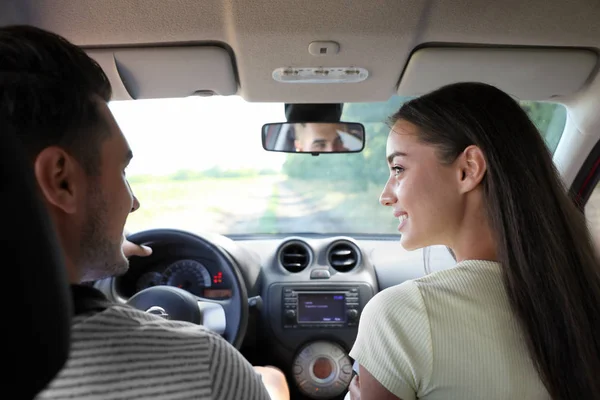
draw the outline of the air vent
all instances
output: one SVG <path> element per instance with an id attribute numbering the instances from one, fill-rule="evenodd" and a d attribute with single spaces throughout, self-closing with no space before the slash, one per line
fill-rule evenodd
<path id="1" fill-rule="evenodd" d="M 294 241 L 284 244 L 282 247 L 279 254 L 279 260 L 282 266 L 287 270 L 291 272 L 299 272 L 305 269 L 309 264 L 311 255 L 309 247 L 305 243 L 298 241 Z"/>
<path id="2" fill-rule="evenodd" d="M 353 269 L 358 264 L 359 258 L 358 250 L 356 246 L 349 242 L 340 242 L 330 247 L 328 255 L 328 261 L 333 268 L 339 272 L 347 272 Z"/>

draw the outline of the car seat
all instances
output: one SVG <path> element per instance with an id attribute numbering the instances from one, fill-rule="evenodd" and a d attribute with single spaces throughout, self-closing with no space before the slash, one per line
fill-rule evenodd
<path id="1" fill-rule="evenodd" d="M 72 312 L 72 302 L 65 270 L 52 224 L 40 199 L 37 185 L 28 159 L 9 124 L 0 122 L 0 209 L 3 215 L 0 227 L 0 249 L 2 257 L 2 273 L 4 285 L 3 318 L 4 343 L 3 350 L 8 353 L 4 355 L 5 369 L 2 388 L 4 393 L 18 393 L 13 398 L 32 399 L 53 379 L 63 366 L 68 357 L 70 324 Z"/>

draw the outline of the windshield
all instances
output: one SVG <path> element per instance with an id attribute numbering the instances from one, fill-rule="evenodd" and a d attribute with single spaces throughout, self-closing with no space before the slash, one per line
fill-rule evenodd
<path id="1" fill-rule="evenodd" d="M 363 152 L 354 154 L 329 154 L 316 157 L 309 154 L 292 154 L 268 152 L 261 147 L 261 128 L 264 123 L 285 121 L 284 105 L 280 103 L 249 103 L 236 96 L 224 97 L 118 101 L 109 104 L 134 153 L 134 157 L 127 171 L 129 181 L 142 206 L 128 218 L 126 229 L 130 233 L 155 228 L 173 228 L 196 232 L 213 232 L 228 235 L 317 233 L 322 234 L 369 235 L 397 235 L 397 221 L 388 209 L 379 204 L 379 196 L 388 176 L 385 154 L 385 147 L 389 128 L 385 122 L 408 99 L 396 96 L 385 102 L 344 104 L 342 121 L 363 122 L 366 132 L 366 144 Z M 556 149 L 565 125 L 566 112 L 563 106 L 551 103 L 521 102 L 524 108 L 542 133 L 550 150 Z"/>

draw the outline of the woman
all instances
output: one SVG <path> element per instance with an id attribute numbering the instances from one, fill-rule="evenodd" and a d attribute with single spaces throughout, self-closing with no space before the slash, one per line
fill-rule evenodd
<path id="1" fill-rule="evenodd" d="M 386 143 L 390 175 L 380 199 L 400 221 L 401 243 L 408 251 L 433 245 L 445 245 L 453 252 L 458 266 L 383 290 L 369 302 L 362 315 L 357 339 L 350 355 L 360 364 L 359 377 L 351 383 L 351 398 L 372 399 L 533 399 L 576 400 L 600 398 L 600 279 L 599 266 L 583 216 L 568 197 L 542 138 L 526 114 L 509 95 L 491 86 L 478 83 L 459 83 L 444 87 L 407 103 L 392 117 L 393 126 Z"/>

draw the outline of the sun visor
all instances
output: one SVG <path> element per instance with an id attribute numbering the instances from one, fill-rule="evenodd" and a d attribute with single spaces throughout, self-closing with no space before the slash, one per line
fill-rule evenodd
<path id="1" fill-rule="evenodd" d="M 186 97 L 198 92 L 220 95 L 234 95 L 237 91 L 237 86 L 232 59 L 229 53 L 223 48 L 216 46 L 188 46 L 182 47 L 98 49 L 90 49 L 85 51 L 102 66 L 113 86 L 113 100 Z"/>
<path id="2" fill-rule="evenodd" d="M 546 100 L 575 93 L 586 83 L 595 69 L 598 60 L 595 52 L 581 49 L 499 48 L 422 48 L 413 53 L 404 72 L 398 88 L 398 94 L 404 96 L 416 96 L 424 94 L 448 84 L 465 81 L 477 81 L 493 85 L 520 99 L 533 100 Z"/>

